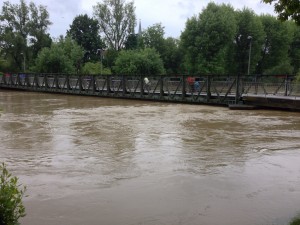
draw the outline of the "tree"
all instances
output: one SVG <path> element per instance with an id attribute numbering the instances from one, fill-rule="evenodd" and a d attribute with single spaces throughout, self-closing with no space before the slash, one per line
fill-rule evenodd
<path id="1" fill-rule="evenodd" d="M 162 60 L 161 59 L 158 53 L 153 49 L 149 48 L 144 48 L 146 49 L 134 50 L 126 50 L 121 51 L 116 61 L 114 69 L 116 73 L 130 75 L 136 75 L 140 74 L 147 75 L 164 74 L 165 73 Z"/>
<path id="2" fill-rule="evenodd" d="M 51 23 L 49 20 L 49 15 L 45 7 L 43 6 L 36 7 L 34 3 L 32 3 L 28 6 L 24 0 L 20 0 L 20 4 L 12 4 L 8 1 L 3 3 L 2 10 L 0 17 L 0 44 L 2 49 L 4 53 L 4 57 L 9 61 L 13 70 L 17 70 L 14 68 L 22 69 L 23 56 L 25 56 L 27 62 L 31 62 L 31 58 L 34 57 L 41 48 L 46 46 L 50 46 L 51 41 L 48 34 L 46 32 L 48 27 Z"/>
<path id="3" fill-rule="evenodd" d="M 233 8 L 229 5 L 221 4 L 223 5 L 217 5 L 214 3 L 208 3 L 206 10 L 205 8 L 200 15 L 193 17 L 187 21 L 185 30 L 181 33 L 181 50 L 185 53 L 184 62 L 184 66 L 187 71 L 194 73 L 226 73 L 226 70 L 228 63 L 229 52 L 233 42 L 237 27 Z"/>
<path id="4" fill-rule="evenodd" d="M 278 17 L 281 21 L 285 21 L 289 19 L 290 18 L 295 21 L 299 26 L 300 24 L 300 1 L 298 0 L 263 0 L 263 2 L 271 4 L 274 3 L 274 8 L 276 13 L 278 13 Z"/>
<path id="5" fill-rule="evenodd" d="M 243 74 L 248 74 L 248 68 L 250 75 L 257 70 L 257 65 L 261 58 L 261 50 L 265 40 L 266 36 L 263 25 L 259 17 L 250 9 L 245 8 L 236 12 L 236 14 L 238 29 L 235 35 L 234 43 L 235 47 L 235 63 L 236 67 L 230 72 L 233 72 Z M 250 57 L 250 65 L 249 62 L 249 55 Z M 251 51 L 249 50 L 251 46 Z"/>
<path id="6" fill-rule="evenodd" d="M 290 46 L 292 41 L 292 31 L 288 23 L 283 23 L 279 21 L 274 17 L 269 15 L 261 15 L 260 19 L 263 25 L 265 34 L 266 34 L 263 46 L 261 52 L 261 58 L 256 69 L 256 73 L 261 74 L 288 74 L 292 73 L 293 69 L 291 65 L 291 61 L 289 57 Z"/>
<path id="7" fill-rule="evenodd" d="M 35 61 L 35 65 L 32 69 L 36 72 L 49 73 L 72 73 L 79 72 L 81 67 L 82 61 L 84 54 L 83 48 L 78 45 L 75 41 L 68 37 L 64 39 L 61 37 L 59 41 L 52 43 L 51 48 L 45 48 L 40 51 L 36 60 Z"/>
<path id="8" fill-rule="evenodd" d="M 292 41 L 290 47 L 290 53 L 291 63 L 293 67 L 293 73 L 295 74 L 299 74 L 299 79 L 300 77 L 300 26 L 296 26 L 295 24 L 288 24 L 291 26 L 292 32 Z"/>
<path id="9" fill-rule="evenodd" d="M 139 38 L 138 34 L 130 34 L 127 38 L 124 44 L 125 45 L 125 49 L 127 50 L 131 50 L 136 49 L 138 48 L 138 44 Z"/>
<path id="10" fill-rule="evenodd" d="M 67 35 L 71 37 L 74 40 L 81 46 L 83 47 L 85 51 L 89 58 L 93 59 L 93 61 L 97 60 L 98 58 L 97 54 L 97 50 L 105 48 L 105 45 L 101 39 L 100 35 L 99 34 L 99 25 L 97 20 L 90 18 L 89 18 L 87 14 L 83 15 L 80 15 L 76 17 L 75 18 L 70 26 L 70 30 L 67 31 Z"/>
<path id="11" fill-rule="evenodd" d="M 97 3 L 97 5 L 93 7 L 93 12 L 94 16 L 98 21 L 100 26 L 100 30 L 105 36 L 108 46 L 112 48 L 117 51 L 121 50 L 124 46 L 124 43 L 130 34 L 134 33 L 134 28 L 136 24 L 136 20 L 134 2 L 125 3 L 125 0 L 103 0 L 103 3 Z"/>
<path id="12" fill-rule="evenodd" d="M 3 162 L 0 166 L 0 222 L 1 225 L 15 225 L 19 224 L 18 219 L 25 216 L 25 208 L 22 202 L 22 198 L 23 198 L 26 190 L 26 186 L 22 187 L 19 183 L 18 178 L 13 176 L 8 171 L 4 163 Z"/>
<path id="13" fill-rule="evenodd" d="M 148 27 L 145 31 L 143 31 L 139 37 L 139 43 L 138 43 L 140 48 L 152 48 L 156 50 L 160 55 L 161 59 L 163 60 L 164 66 L 168 74 L 178 72 L 178 67 L 179 69 L 181 59 L 180 54 L 178 43 L 178 40 L 175 39 L 170 37 L 166 39 L 164 37 L 165 33 L 164 28 L 161 23 L 158 23 Z"/>
<path id="14" fill-rule="evenodd" d="M 149 26 L 146 30 L 142 32 L 141 37 L 141 47 L 146 48 L 152 48 L 156 49 L 157 52 L 162 55 L 165 49 L 164 48 L 164 37 L 165 31 L 164 33 L 164 28 L 161 23 L 158 23 L 151 26 Z"/>
<path id="15" fill-rule="evenodd" d="M 49 20 L 49 14 L 47 11 L 45 6 L 40 5 L 37 7 L 32 1 L 29 5 L 29 9 L 31 13 L 30 21 L 28 22 L 29 32 L 30 49 L 32 54 L 32 58 L 36 58 L 37 55 L 40 50 L 45 47 L 50 47 L 52 42 L 52 40 L 49 33 L 47 33 L 48 27 L 51 23 Z"/>
<path id="16" fill-rule="evenodd" d="M 182 59 L 182 52 L 179 47 L 179 42 L 178 40 L 174 38 L 168 37 L 168 38 L 164 40 L 164 51 L 161 57 L 162 57 L 166 71 L 169 74 L 179 73 L 180 71 L 180 67 Z"/>
<path id="17" fill-rule="evenodd" d="M 111 74 L 111 73 L 110 69 L 106 68 L 102 68 L 100 67 L 104 65 L 102 65 L 98 62 L 94 63 L 90 62 L 86 62 L 81 70 L 81 73 L 84 74 Z"/>

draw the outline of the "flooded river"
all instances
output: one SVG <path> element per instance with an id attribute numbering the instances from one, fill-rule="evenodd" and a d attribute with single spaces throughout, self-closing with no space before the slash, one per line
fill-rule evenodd
<path id="1" fill-rule="evenodd" d="M 123 100 L 116 99 L 21 92 L 2 92 L 0 94 L 0 161 L 6 163 L 10 172 L 19 177 L 21 182 L 27 186 L 28 197 L 24 199 L 27 215 L 21 221 L 21 225 L 191 225 L 277 225 L 288 224 L 291 219 L 300 214 L 300 114 L 295 112 L 287 112 L 260 110 L 254 111 L 233 111 L 220 107 Z"/>

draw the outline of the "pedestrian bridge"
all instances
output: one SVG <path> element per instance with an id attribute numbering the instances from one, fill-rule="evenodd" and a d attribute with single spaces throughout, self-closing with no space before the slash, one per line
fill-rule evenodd
<path id="1" fill-rule="evenodd" d="M 300 110 L 300 83 L 297 83 L 293 76 L 281 75 L 264 76 L 262 75 L 256 76 L 252 75 L 248 76 L 230 75 L 196 75 L 192 76 L 184 75 L 171 75 L 147 76 L 149 83 L 144 82 L 146 76 L 139 75 L 135 76 L 123 75 L 80 75 L 58 74 L 7 73 L 5 74 L 0 74 L 0 88 L 56 93 L 120 98 L 164 101 L 186 103 L 222 105 L 225 106 L 250 106 L 284 109 Z"/>

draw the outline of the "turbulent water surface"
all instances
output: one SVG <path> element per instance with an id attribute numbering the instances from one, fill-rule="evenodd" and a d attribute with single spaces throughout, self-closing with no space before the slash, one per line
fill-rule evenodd
<path id="1" fill-rule="evenodd" d="M 265 111 L 231 111 L 225 108 L 195 105 L 170 104 L 116 99 L 21 92 L 1 91 L 0 96 L 0 160 L 6 163 L 10 172 L 19 177 L 21 182 L 27 186 L 28 197 L 24 199 L 27 215 L 21 221 L 23 225 L 160 225 L 253 225 L 288 224 L 291 219 L 300 214 L 300 114 L 295 112 Z"/>

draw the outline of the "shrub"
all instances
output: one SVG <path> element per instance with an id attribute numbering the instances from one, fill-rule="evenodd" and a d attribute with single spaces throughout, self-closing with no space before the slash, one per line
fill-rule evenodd
<path id="1" fill-rule="evenodd" d="M 4 163 L 3 162 L 0 166 L 0 221 L 0 225 L 15 225 L 19 224 L 18 219 L 25 216 L 25 207 L 23 206 L 22 199 L 26 190 L 26 187 L 19 184 L 18 182 L 18 178 L 9 173 Z"/>
<path id="2" fill-rule="evenodd" d="M 297 217 L 293 219 L 290 223 L 290 225 L 300 225 L 300 217 Z"/>

